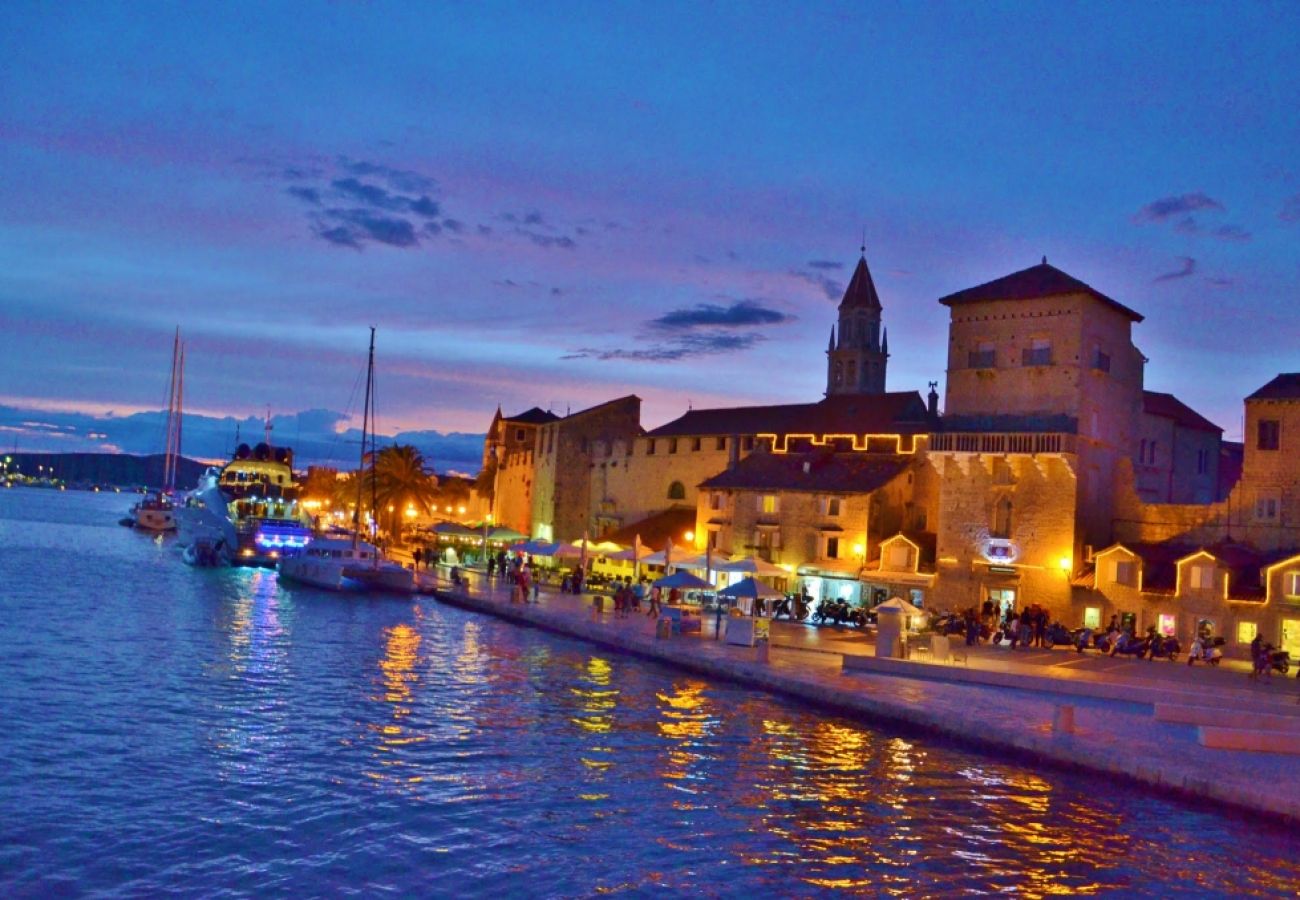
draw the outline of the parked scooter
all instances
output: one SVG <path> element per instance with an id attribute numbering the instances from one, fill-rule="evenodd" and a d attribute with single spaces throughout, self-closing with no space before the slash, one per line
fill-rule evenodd
<path id="1" fill-rule="evenodd" d="M 1221 648 L 1225 640 L 1221 637 L 1211 638 L 1207 636 L 1198 636 L 1193 642 L 1189 650 L 1188 663 L 1189 667 L 1198 660 L 1203 661 L 1213 666 L 1219 665 L 1223 655 Z"/>
<path id="2" fill-rule="evenodd" d="M 1070 645 L 1074 643 L 1074 637 L 1070 631 L 1062 623 L 1054 622 L 1047 626 L 1046 635 L 1049 646 L 1066 645 Z"/>
<path id="3" fill-rule="evenodd" d="M 1086 628 L 1077 629 L 1073 634 L 1072 643 L 1077 653 L 1081 654 L 1093 644 L 1094 636 L 1094 629 Z"/>
<path id="4" fill-rule="evenodd" d="M 1165 658 L 1171 661 L 1175 661 L 1181 649 L 1180 643 L 1174 635 L 1161 635 L 1153 629 L 1149 633 L 1149 644 L 1148 659 Z"/>
<path id="5" fill-rule="evenodd" d="M 1117 654 L 1122 655 L 1132 655 L 1140 659 L 1147 653 L 1150 641 L 1145 638 L 1138 638 L 1134 635 L 1124 632 L 1116 639 L 1109 649 L 1108 655 L 1113 656 Z"/>
<path id="6" fill-rule="evenodd" d="M 1284 675 L 1288 673 L 1290 668 L 1290 655 L 1288 651 L 1274 649 L 1269 652 L 1271 669 Z"/>

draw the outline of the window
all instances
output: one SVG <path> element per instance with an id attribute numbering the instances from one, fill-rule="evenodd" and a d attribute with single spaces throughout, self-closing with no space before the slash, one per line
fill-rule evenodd
<path id="1" fill-rule="evenodd" d="M 723 496 L 721 492 L 713 491 L 710 495 L 710 508 L 715 511 L 722 509 L 723 503 Z"/>
<path id="2" fill-rule="evenodd" d="M 1279 450 L 1280 442 L 1280 420 L 1259 420 L 1257 428 L 1257 450 L 1274 451 Z"/>
<path id="3" fill-rule="evenodd" d="M 1198 449 L 1197 454 L 1196 471 L 1198 475 L 1202 475 L 1206 473 L 1208 466 L 1208 451 L 1204 449 Z"/>
<path id="4" fill-rule="evenodd" d="M 670 438 L 668 444 L 668 454 L 676 454 L 677 452 L 678 442 L 676 438 Z"/>
<path id="5" fill-rule="evenodd" d="M 979 342 L 974 350 L 969 351 L 968 358 L 968 367 L 973 368 L 995 368 L 996 354 L 994 345 L 989 342 Z"/>
<path id="6" fill-rule="evenodd" d="M 1159 634 L 1167 637 L 1175 635 L 1176 629 L 1176 617 L 1172 614 L 1160 614 L 1157 619 L 1157 630 Z"/>
<path id="7" fill-rule="evenodd" d="M 1244 644 L 1248 644 L 1252 642 L 1258 632 L 1258 627 L 1256 623 L 1243 621 L 1237 623 L 1237 629 L 1236 638 L 1238 643 Z"/>
<path id="8" fill-rule="evenodd" d="M 1148 443 L 1147 450 L 1147 457 L 1146 462 L 1151 465 L 1156 465 L 1156 458 L 1157 442 L 1153 440 Z"/>
<path id="9" fill-rule="evenodd" d="M 1278 508 L 1279 502 L 1277 496 L 1273 495 L 1262 495 L 1257 497 L 1255 511 L 1255 518 L 1258 520 L 1276 520 L 1278 516 Z"/>
<path id="10" fill-rule="evenodd" d="M 692 451 L 700 451 L 701 447 L 701 438 L 696 437 L 692 439 Z"/>
<path id="11" fill-rule="evenodd" d="M 684 485 L 679 481 L 673 481 L 668 488 L 667 497 L 670 500 L 684 500 L 686 495 Z"/>
<path id="12" fill-rule="evenodd" d="M 839 558 L 839 546 L 840 538 L 832 536 L 825 539 L 825 558 L 830 559 L 835 559 Z"/>
<path id="13" fill-rule="evenodd" d="M 779 500 L 778 495 L 760 495 L 757 499 L 757 505 L 758 511 L 762 514 L 771 515 L 779 512 Z"/>
<path id="14" fill-rule="evenodd" d="M 515 438 L 516 442 L 523 442 L 525 439 L 525 430 L 522 428 L 517 428 L 515 432 Z"/>
<path id="15" fill-rule="evenodd" d="M 1103 372 L 1109 372 L 1111 367 L 1111 359 L 1110 355 L 1099 348 L 1094 351 L 1093 364 L 1093 369 Z"/>
<path id="16" fill-rule="evenodd" d="M 1013 505 L 1010 497 L 1004 495 L 995 503 L 990 532 L 991 536 L 997 538 L 1009 538 L 1011 534 Z"/>
<path id="17" fill-rule="evenodd" d="M 718 437 L 716 440 L 716 449 L 720 451 L 726 450 L 727 446 L 727 439 L 724 437 Z"/>
<path id="18" fill-rule="evenodd" d="M 656 441 L 653 439 L 649 439 L 647 442 L 647 455 L 655 455 L 656 447 Z"/>
<path id="19" fill-rule="evenodd" d="M 1292 571 L 1284 574 L 1283 580 L 1284 590 L 1284 594 L 1289 598 L 1300 598 L 1300 571 Z"/>
<path id="20" fill-rule="evenodd" d="M 1146 463 L 1147 447 L 1147 440 L 1143 438 L 1140 442 L 1139 455 L 1139 463 Z"/>
<path id="21" fill-rule="evenodd" d="M 718 543 L 719 533 L 718 529 L 709 529 L 707 537 L 707 549 L 716 551 L 718 548 Z"/>
<path id="22" fill-rule="evenodd" d="M 841 361 L 836 361 L 834 365 L 834 384 L 839 387 L 843 382 L 843 370 Z"/>
<path id="23" fill-rule="evenodd" d="M 1084 608 L 1083 627 L 1095 630 L 1100 628 L 1101 624 L 1101 612 L 1100 607 L 1090 606 Z"/>
<path id="24" fill-rule="evenodd" d="M 752 436 L 746 436 L 743 441 L 743 447 L 745 451 L 753 451 L 755 444 L 755 438 Z"/>
<path id="25" fill-rule="evenodd" d="M 1202 564 L 1197 564 L 1189 567 L 1189 586 L 1193 589 L 1204 589 L 1213 587 L 1214 568 L 1212 565 Z"/>
<path id="26" fill-rule="evenodd" d="M 838 517 L 841 513 L 841 498 L 837 497 L 831 497 L 826 499 L 825 504 L 825 514 L 829 517 Z"/>
<path id="27" fill-rule="evenodd" d="M 1135 585 L 1136 565 L 1132 560 L 1116 560 L 1113 564 L 1111 579 L 1113 583 L 1131 586 Z"/>
<path id="28" fill-rule="evenodd" d="M 1036 338 L 1031 340 L 1031 346 L 1022 351 L 1022 361 L 1025 366 L 1043 366 L 1052 365 L 1052 346 L 1050 340 L 1041 338 Z"/>
<path id="29" fill-rule="evenodd" d="M 845 383 L 850 386 L 856 385 L 857 379 L 857 375 L 856 362 L 851 360 L 846 363 L 845 374 Z"/>

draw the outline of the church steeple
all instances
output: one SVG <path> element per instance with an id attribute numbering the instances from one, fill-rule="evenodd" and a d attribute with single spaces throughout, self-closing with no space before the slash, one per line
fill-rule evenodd
<path id="1" fill-rule="evenodd" d="M 866 261 L 864 247 L 838 309 L 838 340 L 836 340 L 836 328 L 832 328 L 831 346 L 828 351 L 827 395 L 882 394 L 885 389 L 885 373 L 888 354 L 887 334 L 882 331 L 881 317 L 883 309 Z"/>

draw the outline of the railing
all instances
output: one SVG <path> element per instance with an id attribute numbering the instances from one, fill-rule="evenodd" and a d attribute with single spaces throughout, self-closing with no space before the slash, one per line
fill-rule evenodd
<path id="1" fill-rule="evenodd" d="M 985 351 L 970 351 L 968 354 L 968 367 L 974 369 L 981 369 L 994 368 L 996 362 L 995 351 L 991 350 Z"/>
<path id="2" fill-rule="evenodd" d="M 1052 352 L 1050 348 L 1043 348 L 1037 349 L 1027 348 L 1022 351 L 1022 362 L 1024 366 L 1049 366 L 1053 364 L 1052 357 Z"/>
<path id="3" fill-rule="evenodd" d="M 930 435 L 929 445 L 931 452 L 949 452 L 999 454 L 1072 454 L 1076 452 L 1076 435 L 1065 433 L 936 433 Z"/>

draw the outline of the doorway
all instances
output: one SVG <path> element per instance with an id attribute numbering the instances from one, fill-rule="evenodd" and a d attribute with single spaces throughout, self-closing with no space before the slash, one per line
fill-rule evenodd
<path id="1" fill-rule="evenodd" d="M 996 617 L 1000 621 L 1005 620 L 1011 611 L 1015 610 L 1016 602 L 1016 589 L 1006 588 L 988 588 L 987 593 L 988 599 L 993 603 Z"/>

